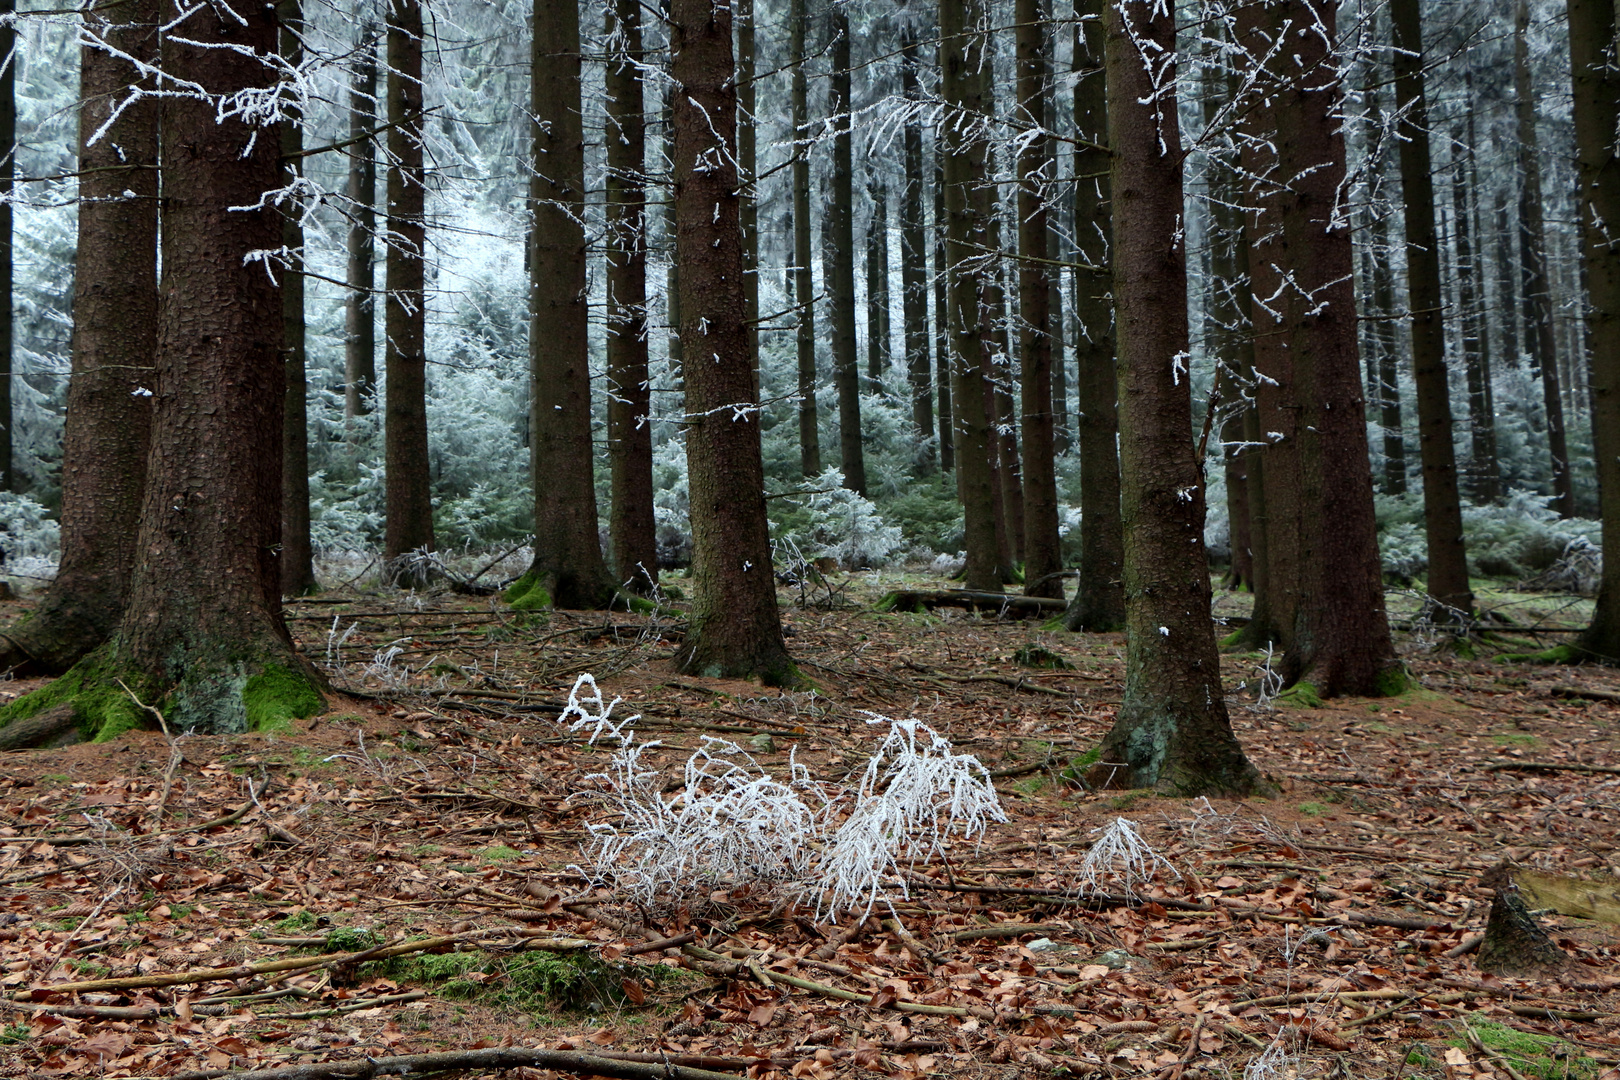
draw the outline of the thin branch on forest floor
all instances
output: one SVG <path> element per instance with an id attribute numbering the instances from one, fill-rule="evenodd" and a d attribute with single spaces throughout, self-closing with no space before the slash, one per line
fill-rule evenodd
<path id="1" fill-rule="evenodd" d="M 1522 761 L 1491 762 L 1485 766 L 1485 772 L 1494 772 L 1507 770 L 1562 771 L 1597 774 L 1620 774 L 1620 767 Z"/>
<path id="2" fill-rule="evenodd" d="M 581 1075 L 600 1075 L 625 1080 L 742 1080 L 740 1076 L 659 1061 L 655 1063 L 622 1061 L 578 1052 L 510 1047 L 314 1063 L 264 1070 L 202 1070 L 176 1074 L 173 1080 L 343 1080 L 392 1075 L 420 1075 L 473 1070 L 486 1071 L 525 1068 L 548 1069 Z"/>

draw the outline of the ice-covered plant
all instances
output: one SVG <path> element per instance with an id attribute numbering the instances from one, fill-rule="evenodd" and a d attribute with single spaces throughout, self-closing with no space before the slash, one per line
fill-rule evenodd
<path id="1" fill-rule="evenodd" d="M 806 482 L 811 491 L 801 499 L 782 500 L 782 505 L 773 507 L 773 536 L 778 540 L 790 539 L 803 551 L 817 557 L 833 558 L 846 569 L 884 566 L 905 543 L 899 526 L 889 524 L 870 500 L 844 486 L 842 476 L 836 468 L 829 468 L 821 476 Z"/>
<path id="2" fill-rule="evenodd" d="M 1082 863 L 1078 878 L 1079 889 L 1084 893 L 1101 893 L 1109 883 L 1118 883 L 1127 897 L 1136 897 L 1138 888 L 1151 882 L 1161 869 L 1179 880 L 1180 876 L 1170 862 L 1152 848 L 1142 836 L 1134 822 L 1118 816 L 1108 826 L 1091 831 L 1097 837 Z"/>
<path id="3" fill-rule="evenodd" d="M 588 741 L 592 746 L 601 738 L 609 738 L 623 746 L 628 745 L 633 738 L 633 723 L 641 717 L 638 713 L 614 723 L 611 718 L 612 709 L 623 699 L 615 697 L 612 702 L 606 702 L 592 674 L 584 673 L 579 676 L 570 691 L 569 699 L 557 722 L 567 725 L 569 733 L 576 734 L 588 729 L 591 733 Z M 588 692 L 582 697 L 581 688 L 588 688 Z"/>

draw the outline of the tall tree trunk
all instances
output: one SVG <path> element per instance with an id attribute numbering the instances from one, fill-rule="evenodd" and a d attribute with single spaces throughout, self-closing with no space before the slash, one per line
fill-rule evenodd
<path id="1" fill-rule="evenodd" d="M 12 381 L 16 366 L 13 341 L 14 285 L 14 218 L 12 202 L 17 149 L 15 76 L 17 68 L 15 18 L 15 0 L 0 0 L 0 69 L 0 295 L 6 298 L 6 307 L 0 318 L 0 363 L 4 363 L 4 374 L 0 376 L 0 490 L 21 492 L 25 488 L 15 473 L 13 457 L 13 432 L 15 424 Z"/>
<path id="2" fill-rule="evenodd" d="M 759 329 L 759 258 L 757 168 L 757 148 L 756 25 L 754 0 L 736 0 L 735 12 L 738 76 L 738 152 L 739 180 L 744 193 L 740 213 L 740 221 L 744 239 L 744 268 L 749 347 L 757 397 L 760 376 Z"/>
<path id="3" fill-rule="evenodd" d="M 526 579 L 529 586 L 546 592 L 527 601 L 572 609 L 607 607 L 614 597 L 600 550 L 593 464 L 585 223 L 585 163 L 578 8 L 574 0 L 537 5 L 533 21 L 531 100 L 533 159 L 528 199 L 533 223 L 530 267 L 531 459 L 535 506 L 534 559 Z M 522 582 L 507 593 L 514 602 L 530 594 Z"/>
<path id="4" fill-rule="evenodd" d="M 1011 338 L 1007 286 L 999 262 L 989 265 L 990 282 L 986 300 L 989 317 L 985 351 L 987 365 L 985 377 L 992 396 L 987 406 L 995 449 L 991 458 L 1000 494 L 1000 505 L 1005 527 L 1005 543 L 1002 549 L 1002 574 L 1004 584 L 1017 580 L 1015 566 L 1024 562 L 1025 510 L 1018 433 L 1018 410 L 1014 397 L 1017 382 Z M 990 224 L 980 241 L 980 251 L 1002 252 L 1003 248 L 998 188 L 988 183 L 983 187 L 985 220 Z M 987 85 L 993 85 L 993 65 L 987 56 L 984 75 Z M 993 107 L 988 88 L 985 97 L 986 107 Z"/>
<path id="5" fill-rule="evenodd" d="M 802 473 L 807 477 L 818 477 L 823 470 L 819 439 L 816 393 L 817 388 L 815 306 L 810 187 L 811 134 L 809 130 L 806 38 L 808 19 L 805 0 L 792 0 L 790 14 L 791 108 L 795 144 L 792 168 L 795 300 L 798 312 L 796 341 L 799 407 L 799 436 Z"/>
<path id="6" fill-rule="evenodd" d="M 1047 247 L 1049 294 L 1048 306 L 1051 341 L 1051 370 L 1054 456 L 1066 455 L 1073 448 L 1074 440 L 1069 418 L 1067 364 L 1068 315 L 1064 298 L 1062 263 L 1064 259 L 1063 227 L 1057 220 L 1050 220 Z"/>
<path id="7" fill-rule="evenodd" d="M 658 567 L 654 510 L 647 302 L 646 142 L 641 68 L 644 58 L 639 0 L 616 0 L 609 16 L 610 38 L 618 43 L 605 72 L 608 114 L 607 149 L 607 433 L 611 480 L 610 538 L 616 582 L 637 592 L 648 591 L 656 584 Z M 757 305 L 757 273 L 747 292 Z M 748 198 L 744 203 L 744 214 L 755 204 Z M 750 338 L 757 342 L 757 325 Z"/>
<path id="8" fill-rule="evenodd" d="M 375 140 L 367 135 L 375 125 L 377 81 L 375 29 L 367 24 L 360 31 L 355 70 L 349 96 L 349 163 L 346 193 L 350 206 L 350 224 L 347 236 L 347 293 L 345 301 L 345 419 L 352 419 L 371 410 L 376 389 L 374 264 L 375 260 Z"/>
<path id="9" fill-rule="evenodd" d="M 1002 576 L 995 532 L 995 513 L 998 497 L 991 462 L 990 412 L 986 409 L 985 354 L 991 334 L 987 271 L 981 256 L 988 227 L 988 196 L 985 190 L 987 146 L 978 127 L 987 94 L 984 77 L 985 43 L 977 28 L 984 11 L 982 0 L 939 0 L 941 88 L 947 113 L 939 128 L 943 169 L 946 231 L 944 264 L 949 296 L 949 338 L 953 408 L 956 414 L 953 440 L 957 454 L 958 489 L 964 505 L 966 561 L 964 577 L 968 589 L 1001 591 Z"/>
<path id="10" fill-rule="evenodd" d="M 955 416 L 952 393 L 954 348 L 951 337 L 951 321 L 948 282 L 949 270 L 946 255 L 946 241 L 949 229 L 945 198 L 945 145 L 942 130 L 935 128 L 934 159 L 933 212 L 934 216 L 932 294 L 936 332 L 933 341 L 935 357 L 935 381 L 938 392 L 938 423 L 941 470 L 952 473 L 955 467 Z M 944 55 L 941 51 L 940 67 L 943 72 Z"/>
<path id="11" fill-rule="evenodd" d="M 869 186 L 874 208 L 868 228 L 866 261 L 868 368 L 869 393 L 881 393 L 890 361 L 890 341 L 891 333 L 889 281 L 887 190 L 880 177 Z"/>
<path id="12" fill-rule="evenodd" d="M 32 614 L 0 637 L 0 668 L 20 673 L 60 674 L 109 639 L 122 617 L 134 562 L 148 451 L 158 312 L 157 252 L 158 188 L 157 97 L 138 97 L 112 119 L 130 88 L 152 89 L 130 60 L 156 65 L 158 0 L 134 0 L 114 12 L 87 12 L 83 33 L 107 46 L 80 46 L 79 198 L 71 367 L 63 435 L 61 553 L 58 571 Z"/>
<path id="13" fill-rule="evenodd" d="M 1435 600 L 1463 613 L 1471 612 L 1473 599 L 1468 578 L 1453 437 L 1453 421 L 1444 351 L 1441 292 L 1424 79 L 1419 0 L 1391 0 L 1395 42 L 1394 59 L 1395 89 L 1399 106 L 1400 169 L 1403 198 L 1414 377 L 1417 390 L 1428 562 L 1427 592 Z"/>
<path id="14" fill-rule="evenodd" d="M 927 235 L 923 201 L 925 188 L 923 146 L 921 123 L 914 112 L 908 114 L 903 130 L 904 180 L 901 203 L 903 322 L 906 367 L 911 394 L 911 419 L 921 439 L 916 460 L 919 474 L 931 474 L 936 459 L 928 321 L 929 290 L 927 260 Z M 902 95 L 913 109 L 920 107 L 921 93 L 919 86 L 917 32 L 909 18 L 902 18 L 900 30 Z"/>
<path id="15" fill-rule="evenodd" d="M 1620 552 L 1620 241 L 1614 233 L 1614 223 L 1620 222 L 1620 158 L 1616 155 L 1615 134 L 1620 121 L 1620 76 L 1614 63 L 1620 42 L 1614 5 L 1606 0 L 1569 0 L 1568 9 L 1579 186 L 1578 190 L 1588 294 L 1586 313 L 1589 346 L 1592 428 L 1605 552 Z M 1603 576 L 1591 623 L 1575 644 L 1575 659 L 1595 659 L 1610 665 L 1620 664 L 1620 557 L 1608 557 L 1603 561 Z"/>
<path id="16" fill-rule="evenodd" d="M 1112 149 L 1113 243 L 1120 382 L 1120 435 L 1127 616 L 1126 684 L 1122 703 L 1088 778 L 1097 787 L 1150 787 L 1181 796 L 1249 793 L 1263 784 L 1233 734 L 1227 714 L 1210 614 L 1211 589 L 1203 538 L 1203 484 L 1191 437 L 1191 380 L 1177 373 L 1176 359 L 1188 350 L 1180 138 L 1174 93 L 1175 26 L 1172 6 L 1143 0 L 1109 3 L 1105 13 L 1109 144 Z"/>
<path id="17" fill-rule="evenodd" d="M 1456 151 L 1459 156 L 1452 183 L 1453 211 L 1456 224 L 1457 266 L 1461 332 L 1467 382 L 1469 408 L 1471 492 L 1476 502 L 1493 503 L 1500 495 L 1499 468 L 1496 455 L 1495 420 L 1490 408 L 1488 339 L 1483 330 L 1484 315 L 1478 257 L 1474 249 L 1471 230 L 1474 180 L 1475 126 L 1471 109 L 1466 129 Z M 1466 81 L 1469 100 L 1473 100 L 1471 70 Z"/>
<path id="18" fill-rule="evenodd" d="M 284 213 L 281 240 L 289 255 L 282 287 L 283 348 L 285 383 L 283 422 L 283 512 L 281 558 L 281 587 L 285 596 L 302 596 L 316 590 L 311 548 L 308 431 L 306 397 L 306 342 L 304 304 L 304 236 L 301 201 L 294 201 Z M 303 23 L 300 0 L 280 0 L 280 37 L 282 56 L 294 70 L 302 62 Z M 280 143 L 284 166 L 283 179 L 291 185 L 301 173 L 303 138 L 302 118 L 295 109 L 288 109 L 290 116 L 281 126 Z"/>
<path id="19" fill-rule="evenodd" d="M 425 178 L 423 144 L 422 15 L 420 0 L 387 0 L 387 229 L 385 329 L 386 339 L 386 393 L 385 416 L 386 502 L 384 557 L 389 561 L 434 544 L 426 414 L 425 303 Z"/>
<path id="20" fill-rule="evenodd" d="M 771 686 L 798 681 L 784 644 L 777 605 L 766 512 L 758 409 L 738 409 L 755 401 L 744 317 L 746 306 L 737 176 L 735 166 L 736 98 L 732 56 L 731 6 L 726 0 L 672 0 L 670 77 L 675 87 L 672 165 L 684 339 L 702 344 L 714 361 L 687 365 L 686 376 L 694 593 L 689 628 L 674 661 L 681 671 L 716 677 L 760 677 Z"/>
<path id="21" fill-rule="evenodd" d="M 1570 474 L 1550 280 L 1546 267 L 1546 246 L 1534 93 L 1531 82 L 1527 44 L 1528 0 L 1517 0 L 1514 43 L 1516 111 L 1520 169 L 1519 244 L 1526 337 L 1542 382 L 1553 495 L 1552 507 L 1565 519 L 1576 515 Z"/>
<path id="22" fill-rule="evenodd" d="M 1028 139 L 1018 163 L 1019 280 L 1020 334 L 1019 346 L 1023 436 L 1024 574 L 1026 595 L 1063 599 L 1062 562 L 1059 543 L 1052 405 L 1052 339 L 1055 327 L 1051 321 L 1049 268 L 1046 263 L 1050 230 L 1046 206 L 1046 183 L 1055 171 L 1049 138 Z M 1018 0 L 1015 12 L 1018 117 L 1037 132 L 1047 128 L 1048 24 L 1041 19 L 1040 0 Z"/>
<path id="23" fill-rule="evenodd" d="M 831 256 L 825 273 L 832 309 L 832 357 L 839 409 L 841 468 L 845 487 L 862 495 L 867 491 L 860 409 L 860 378 L 857 347 L 853 215 L 853 171 L 851 93 L 851 50 L 847 6 L 836 2 L 828 5 L 828 29 L 832 65 L 828 110 L 834 130 L 831 190 L 824 233 Z"/>
<path id="24" fill-rule="evenodd" d="M 1507 195 L 1499 191 L 1495 209 L 1496 231 L 1495 257 L 1497 274 L 1498 310 L 1503 340 L 1502 357 L 1508 368 L 1516 370 L 1520 367 L 1521 355 L 1518 321 L 1520 306 L 1518 296 L 1517 265 L 1512 212 Z M 1523 411 L 1522 406 L 1514 402 L 1509 406 L 1516 411 Z"/>
<path id="25" fill-rule="evenodd" d="M 1407 490 L 1407 468 L 1399 380 L 1399 354 L 1395 315 L 1394 272 L 1391 263 L 1392 246 L 1389 213 L 1375 213 L 1372 225 L 1371 260 L 1371 305 L 1376 317 L 1369 335 L 1374 347 L 1368 362 L 1374 373 L 1373 397 L 1382 439 L 1383 463 L 1382 489 L 1385 495 L 1404 495 Z M 1382 68 L 1369 64 L 1363 92 L 1366 110 L 1374 126 L 1383 127 L 1385 114 L 1380 103 L 1377 83 L 1387 76 Z M 1372 182 L 1382 188 L 1384 179 L 1380 174 Z"/>
<path id="26" fill-rule="evenodd" d="M 1067 629 L 1100 632 L 1123 629 L 1126 616 L 1123 583 L 1124 535 L 1121 515 L 1112 251 L 1112 196 L 1108 145 L 1109 117 L 1104 62 L 1103 0 L 1075 0 L 1076 26 L 1073 51 L 1075 73 L 1074 108 L 1077 141 L 1074 165 L 1076 260 L 1075 279 L 1077 417 L 1082 511 L 1078 575 L 1075 594 L 1063 618 Z"/>

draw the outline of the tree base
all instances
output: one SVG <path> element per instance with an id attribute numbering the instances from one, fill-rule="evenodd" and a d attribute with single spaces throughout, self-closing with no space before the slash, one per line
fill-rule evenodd
<path id="1" fill-rule="evenodd" d="M 1506 864 L 1501 864 L 1486 875 L 1482 882 L 1495 888 L 1484 938 L 1479 947 L 1476 963 L 1480 971 L 1492 974 L 1518 977 L 1555 974 L 1568 966 L 1568 957 L 1548 936 L 1530 913 L 1512 879 Z"/>

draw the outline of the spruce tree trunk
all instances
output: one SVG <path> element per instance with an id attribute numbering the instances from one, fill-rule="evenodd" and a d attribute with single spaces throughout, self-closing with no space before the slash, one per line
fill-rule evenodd
<path id="1" fill-rule="evenodd" d="M 1468 578 L 1453 437 L 1453 420 L 1444 351 L 1441 294 L 1423 67 L 1423 50 L 1418 0 L 1392 0 L 1395 90 L 1400 111 L 1400 169 L 1403 198 L 1414 377 L 1417 390 L 1428 562 L 1427 593 L 1434 599 L 1462 613 L 1471 613 L 1473 599 Z"/>
<path id="2" fill-rule="evenodd" d="M 868 370 L 869 393 L 883 393 L 885 376 L 889 367 L 891 331 L 889 285 L 887 188 L 880 178 L 869 185 L 873 208 L 868 228 L 866 266 L 867 306 Z"/>
<path id="3" fill-rule="evenodd" d="M 935 360 L 934 370 L 938 396 L 938 426 L 941 470 L 945 472 L 954 472 L 954 445 L 955 417 L 952 394 L 952 364 L 953 348 L 950 337 L 951 318 L 947 282 L 949 272 L 945 252 L 945 246 L 948 229 L 945 207 L 944 150 L 942 133 L 936 128 L 934 141 L 933 196 L 933 251 L 932 296 L 936 331 L 933 340 Z M 943 58 L 939 64 L 943 71 Z"/>
<path id="4" fill-rule="evenodd" d="M 6 297 L 6 308 L 0 319 L 0 363 L 4 363 L 4 375 L 0 377 L 0 490 L 21 492 L 24 488 L 15 473 L 13 455 L 14 410 L 13 406 L 12 377 L 17 368 L 13 347 L 14 279 L 14 216 L 12 203 L 17 145 L 15 80 L 17 65 L 15 24 L 11 21 L 16 9 L 15 0 L 0 0 L 0 15 L 6 19 L 0 23 L 0 108 L 0 296 Z"/>
<path id="5" fill-rule="evenodd" d="M 158 189 L 157 98 L 137 98 L 92 142 L 132 86 L 151 88 L 124 56 L 156 64 L 158 0 L 132 0 L 109 19 L 106 13 L 88 13 L 83 33 L 106 42 L 106 47 L 80 47 L 79 184 L 77 251 L 73 306 L 75 320 L 63 437 L 61 551 L 59 570 L 31 615 L 0 638 L 0 667 L 21 674 L 60 674 L 109 639 L 122 618 L 135 556 L 149 440 L 158 312 L 157 251 Z"/>
<path id="6" fill-rule="evenodd" d="M 285 384 L 283 420 L 283 513 L 281 559 L 281 588 L 286 596 L 303 596 L 316 590 L 311 544 L 308 431 L 306 397 L 306 340 L 304 306 L 304 232 L 301 217 L 303 206 L 301 200 L 290 204 L 283 215 L 282 243 L 290 254 L 282 285 L 283 348 Z M 281 18 L 280 39 L 283 58 L 295 69 L 302 62 L 302 17 L 300 0 L 280 0 Z M 280 140 L 285 182 L 291 184 L 302 173 L 303 119 L 295 114 L 281 126 Z"/>
<path id="7" fill-rule="evenodd" d="M 1494 417 L 1490 413 L 1488 341 L 1482 331 L 1483 313 L 1477 261 L 1472 240 L 1471 217 L 1473 177 L 1473 124 L 1470 112 L 1469 130 L 1457 151 L 1462 156 L 1452 181 L 1453 210 L 1455 229 L 1460 327 L 1468 393 L 1470 444 L 1470 488 L 1474 501 L 1491 504 L 1499 497 L 1499 472 L 1496 458 Z"/>
<path id="8" fill-rule="evenodd" d="M 1229 725 L 1210 613 L 1211 590 L 1203 539 L 1203 486 L 1192 440 L 1191 379 L 1176 374 L 1175 362 L 1188 348 L 1180 139 L 1174 94 L 1175 24 L 1170 6 L 1142 0 L 1108 4 L 1105 15 L 1109 145 L 1112 149 L 1113 243 L 1120 382 L 1120 424 L 1127 616 L 1126 686 L 1115 724 L 1101 745 L 1101 758 L 1087 776 L 1096 787 L 1152 787 L 1173 795 L 1246 794 L 1261 786 L 1260 776 L 1244 755 Z"/>
<path id="9" fill-rule="evenodd" d="M 1013 396 L 1018 379 L 1011 339 L 1007 290 L 999 260 L 987 268 L 989 279 L 986 302 L 989 316 L 984 355 L 987 361 L 985 378 L 992 395 L 986 410 L 992 421 L 991 437 L 996 447 L 991 458 L 1000 494 L 999 504 L 1005 529 L 1001 571 L 1004 584 L 1018 580 L 1015 567 L 1025 562 L 1025 510 L 1018 433 L 1018 409 Z M 980 243 L 980 251 L 1004 251 L 1001 235 L 1002 214 L 996 185 L 986 184 L 982 186 L 983 218 L 989 224 Z M 983 77 L 987 85 L 985 107 L 994 108 L 988 89 L 994 78 L 990 57 L 986 58 Z"/>
<path id="10" fill-rule="evenodd" d="M 932 472 L 937 459 L 932 390 L 932 363 L 929 344 L 928 317 L 929 291 L 927 257 L 927 235 L 923 201 L 925 187 L 922 131 L 919 119 L 909 115 L 903 130 L 904 180 L 901 201 L 901 224 L 903 308 L 903 329 L 906 368 L 911 394 L 911 416 L 921 440 L 915 465 L 922 476 Z M 915 27 L 904 17 L 900 27 L 902 96 L 914 106 L 921 98 L 917 69 L 919 61 Z"/>
<path id="11" fill-rule="evenodd" d="M 1371 391 L 1382 438 L 1383 463 L 1382 490 L 1385 495 L 1401 495 L 1407 492 L 1407 472 L 1399 380 L 1398 334 L 1395 327 L 1394 273 L 1391 263 L 1390 214 L 1375 214 L 1372 226 L 1370 297 L 1374 317 L 1369 336 L 1374 351 L 1367 361 L 1374 375 L 1374 387 Z M 1373 124 L 1382 127 L 1385 116 L 1378 93 L 1378 84 L 1385 76 L 1384 70 L 1369 63 L 1363 92 L 1366 111 Z M 1384 176 L 1374 176 L 1372 183 L 1382 189 L 1385 180 Z"/>
<path id="12" fill-rule="evenodd" d="M 845 4 L 828 4 L 828 29 L 831 58 L 828 110 L 834 132 L 831 192 L 824 229 L 825 245 L 830 254 L 826 276 L 832 311 L 832 356 L 839 411 L 841 467 L 845 487 L 862 495 L 867 492 L 860 410 L 860 372 L 858 362 L 854 262 L 852 121 L 851 114 L 851 53 L 848 14 Z"/>
<path id="13" fill-rule="evenodd" d="M 749 346 L 757 397 L 760 377 L 759 330 L 759 255 L 757 173 L 757 138 L 756 35 L 754 0 L 736 0 L 735 17 L 737 46 L 738 134 L 738 152 L 739 178 L 744 193 L 740 213 L 740 221 L 744 239 L 745 290 Z"/>
<path id="14" fill-rule="evenodd" d="M 610 39 L 616 33 L 619 48 L 609 59 L 605 74 L 608 112 L 607 145 L 607 432 L 611 482 L 610 536 L 615 579 L 622 587 L 643 593 L 656 584 L 658 570 L 654 508 L 647 304 L 647 234 L 645 174 L 645 126 L 643 104 L 641 5 L 637 0 L 616 0 L 609 16 Z M 749 290 L 751 301 L 757 305 L 757 274 Z M 744 201 L 745 212 L 754 205 L 751 199 Z"/>
<path id="15" fill-rule="evenodd" d="M 985 375 L 987 344 L 992 335 L 987 271 L 980 256 L 988 230 L 987 195 L 985 188 L 987 145 L 968 123 L 983 114 L 985 97 L 983 36 L 970 32 L 983 16 L 983 0 L 939 0 L 941 88 L 947 112 L 939 131 L 944 179 L 945 223 L 945 272 L 949 294 L 949 344 L 958 488 L 964 507 L 966 562 L 963 582 L 968 589 L 995 592 L 1003 588 L 995 525 L 999 497 L 991 464 L 992 442 Z"/>
<path id="16" fill-rule="evenodd" d="M 1074 11 L 1078 24 L 1074 40 L 1076 151 L 1075 164 L 1075 231 L 1077 246 L 1075 278 L 1077 420 L 1082 512 L 1077 588 L 1063 619 L 1067 630 L 1114 631 L 1126 625 L 1123 580 L 1124 538 L 1121 513 L 1112 256 L 1112 201 L 1108 141 L 1108 105 L 1104 63 L 1103 0 L 1077 0 Z"/>
<path id="17" fill-rule="evenodd" d="M 711 362 L 689 364 L 686 376 L 694 593 L 688 631 L 675 659 L 678 670 L 713 677 L 759 677 L 769 685 L 789 685 L 798 680 L 781 636 L 766 512 L 758 410 L 738 407 L 755 403 L 744 316 L 746 304 L 735 148 L 737 102 L 732 59 L 732 11 L 726 0 L 673 0 L 670 12 L 674 142 L 672 162 L 684 340 L 701 343 Z"/>
<path id="18" fill-rule="evenodd" d="M 374 265 L 375 261 L 375 140 L 365 135 L 375 126 L 377 81 L 375 29 L 368 24 L 360 30 L 356 64 L 349 96 L 349 164 L 346 194 L 350 204 L 350 224 L 347 235 L 347 293 L 345 301 L 345 418 L 350 420 L 372 410 L 376 390 Z"/>
<path id="19" fill-rule="evenodd" d="M 573 609 L 608 607 L 614 595 L 600 550 L 593 462 L 585 224 L 585 163 L 578 8 L 572 1 L 537 6 L 533 23 L 531 89 L 533 159 L 528 199 L 533 223 L 530 265 L 531 459 L 535 506 L 534 560 L 527 575 L 507 593 L 511 601 Z M 531 596 L 531 589 L 544 589 L 544 594 Z"/>
<path id="20" fill-rule="evenodd" d="M 1020 323 L 1019 344 L 1023 439 L 1024 567 L 1025 595 L 1063 599 L 1059 540 L 1052 405 L 1052 339 L 1057 326 L 1051 321 L 1049 268 L 1045 262 L 1050 231 L 1046 205 L 1046 182 L 1055 171 L 1049 138 L 1029 139 L 1018 161 L 1018 245 L 1023 258 L 1018 262 Z M 1048 25 L 1041 19 L 1040 0 L 1019 0 L 1015 9 L 1018 118 L 1037 131 L 1047 128 Z"/>
<path id="21" fill-rule="evenodd" d="M 810 186 L 811 135 L 809 130 L 806 38 L 808 18 L 805 0 L 792 0 L 790 14 L 791 108 L 795 144 L 792 168 L 795 302 L 798 309 L 796 342 L 798 382 L 801 471 L 807 477 L 818 477 L 822 471 L 816 399 L 817 381 L 815 307 Z"/>
<path id="22" fill-rule="evenodd" d="M 1053 417 L 1053 444 L 1055 457 L 1065 455 L 1073 448 L 1074 438 L 1069 417 L 1067 363 L 1067 340 L 1070 328 L 1064 294 L 1062 264 L 1065 260 L 1063 241 L 1065 223 L 1050 219 L 1047 248 L 1049 292 L 1048 306 L 1051 335 L 1051 405 Z"/>
<path id="23" fill-rule="evenodd" d="M 1579 173 L 1579 207 L 1588 291 L 1586 314 L 1590 355 L 1592 427 L 1605 552 L 1620 552 L 1620 243 L 1613 233 L 1613 223 L 1620 221 L 1620 161 L 1615 152 L 1615 132 L 1620 120 L 1620 78 L 1614 66 L 1617 28 L 1614 6 L 1606 0 L 1570 0 L 1568 7 L 1574 96 L 1573 105 Z M 1604 559 L 1603 576 L 1591 624 L 1576 642 L 1577 658 L 1620 664 L 1620 555 Z"/>
<path id="24" fill-rule="evenodd" d="M 282 616 L 279 562 L 284 377 L 280 360 L 281 298 L 265 266 L 247 259 L 249 253 L 278 247 L 282 237 L 275 208 L 241 210 L 281 183 L 278 140 L 236 118 L 218 120 L 214 102 L 171 96 L 161 104 L 163 297 L 158 332 L 150 455 L 129 602 L 106 665 L 92 657 L 77 669 L 88 680 L 128 672 L 131 689 L 162 709 L 172 730 L 224 733 L 273 727 L 321 708 L 318 677 L 295 652 Z M 165 69 L 170 76 L 224 98 L 274 85 L 277 21 L 274 7 L 176 9 L 166 5 Z M 119 705 L 124 724 L 144 717 Z M 101 735 L 120 722 L 104 714 Z"/>
<path id="25" fill-rule="evenodd" d="M 431 549 L 434 544 L 426 412 L 425 303 L 425 181 L 423 139 L 422 46 L 423 26 L 420 0 L 387 0 L 387 202 L 386 395 L 385 418 L 386 500 L 384 559 L 389 562 L 418 549 Z"/>
<path id="26" fill-rule="evenodd" d="M 1564 518 L 1574 517 L 1576 513 L 1570 474 L 1550 280 L 1546 267 L 1546 245 L 1534 92 L 1531 83 L 1527 42 L 1528 0 L 1517 0 L 1514 55 L 1517 131 L 1520 160 L 1519 245 L 1526 338 L 1542 383 L 1551 469 L 1552 507 Z"/>

